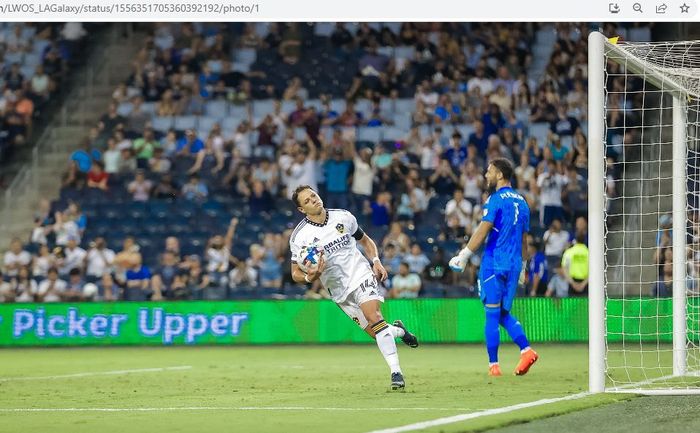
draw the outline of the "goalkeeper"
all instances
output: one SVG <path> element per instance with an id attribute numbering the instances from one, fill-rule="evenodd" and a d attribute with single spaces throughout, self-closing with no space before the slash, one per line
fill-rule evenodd
<path id="1" fill-rule="evenodd" d="M 510 180 L 514 171 L 508 159 L 498 158 L 491 161 L 485 175 L 489 189 L 495 190 L 485 203 L 482 220 L 466 246 L 448 263 L 453 271 L 462 272 L 471 256 L 486 239 L 485 251 L 482 258 L 478 281 L 480 297 L 485 307 L 485 334 L 489 363 L 489 375 L 498 376 L 502 375 L 498 362 L 498 350 L 500 342 L 499 325 L 504 327 L 512 339 L 519 347 L 521 351 L 520 360 L 515 370 L 515 375 L 525 375 L 538 358 L 537 353 L 531 349 L 521 324 L 510 312 L 518 284 L 524 278 L 525 264 L 523 256 L 527 249 L 525 233 L 529 230 L 530 210 L 524 198 L 512 188 Z"/>

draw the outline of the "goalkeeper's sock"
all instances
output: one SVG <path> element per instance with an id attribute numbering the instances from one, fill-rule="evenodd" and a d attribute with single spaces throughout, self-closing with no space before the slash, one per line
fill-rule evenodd
<path id="1" fill-rule="evenodd" d="M 500 310 L 499 308 L 491 308 L 487 307 L 485 310 L 486 315 L 485 328 L 485 333 L 486 345 L 489 358 L 489 363 L 498 363 L 498 350 L 500 342 L 499 326 Z"/>
<path id="2" fill-rule="evenodd" d="M 516 343 L 522 352 L 529 348 L 530 344 L 525 334 L 522 326 L 520 322 L 507 311 L 502 310 L 500 314 L 500 323 L 507 331 L 512 340 Z"/>
<path id="3" fill-rule="evenodd" d="M 387 324 L 385 320 L 381 320 L 373 325 L 372 324 L 372 329 L 375 333 L 376 341 L 380 351 L 384 357 L 392 373 L 401 372 L 396 344 L 394 339 L 395 337 L 391 329 L 393 326 Z"/>

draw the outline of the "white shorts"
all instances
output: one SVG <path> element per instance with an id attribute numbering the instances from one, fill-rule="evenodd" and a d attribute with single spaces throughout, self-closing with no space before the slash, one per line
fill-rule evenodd
<path id="1" fill-rule="evenodd" d="M 380 295 L 378 282 L 373 274 L 368 274 L 366 278 L 354 288 L 353 288 L 344 301 L 337 304 L 345 313 L 363 329 L 367 328 L 369 324 L 360 307 L 361 304 L 373 300 L 384 302 L 384 298 Z"/>

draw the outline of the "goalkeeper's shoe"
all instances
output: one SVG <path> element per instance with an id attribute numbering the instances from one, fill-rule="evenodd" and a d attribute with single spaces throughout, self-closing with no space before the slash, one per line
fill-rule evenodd
<path id="1" fill-rule="evenodd" d="M 419 343 L 417 337 L 413 334 L 408 331 L 400 319 L 393 322 L 393 326 L 400 328 L 404 331 L 404 336 L 400 338 L 404 343 L 410 347 L 414 348 L 418 347 Z"/>
<path id="2" fill-rule="evenodd" d="M 538 359 L 539 357 L 537 353 L 531 348 L 525 352 L 521 354 L 519 362 L 514 372 L 515 375 L 525 375 Z"/>
<path id="3" fill-rule="evenodd" d="M 462 260 L 462 259 L 459 254 L 455 256 L 449 261 L 449 266 L 452 271 L 461 273 L 462 272 L 463 272 L 466 266 L 467 262 L 467 260 Z"/>
<path id="4" fill-rule="evenodd" d="M 494 364 L 489 367 L 489 371 L 488 375 L 491 376 L 502 376 L 502 373 L 499 364 Z"/>
<path id="5" fill-rule="evenodd" d="M 394 390 L 403 389 L 405 386 L 404 378 L 400 372 L 395 372 L 391 374 L 391 389 Z"/>

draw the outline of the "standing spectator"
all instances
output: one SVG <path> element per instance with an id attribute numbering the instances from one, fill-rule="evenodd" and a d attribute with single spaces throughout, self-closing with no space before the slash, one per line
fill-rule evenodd
<path id="1" fill-rule="evenodd" d="M 421 249 L 420 245 L 417 243 L 413 243 L 411 246 L 410 253 L 404 256 L 404 262 L 409 265 L 409 271 L 416 274 L 421 275 L 423 274 L 426 268 L 430 264 L 430 260 Z"/>
<path id="2" fill-rule="evenodd" d="M 79 244 L 80 240 L 80 236 L 81 232 L 79 226 L 73 217 L 67 212 L 55 212 L 55 222 L 52 228 L 56 236 L 56 245 L 63 246 L 68 244 L 69 238 L 75 238 Z"/>
<path id="3" fill-rule="evenodd" d="M 369 205 L 369 209 L 365 211 L 371 215 L 372 223 L 375 227 L 386 226 L 391 222 L 391 217 L 394 212 L 391 206 L 391 194 L 387 192 L 381 192 L 377 195 L 377 199 Z"/>
<path id="4" fill-rule="evenodd" d="M 372 163 L 372 150 L 369 148 L 363 148 L 353 158 L 354 169 L 352 177 L 352 187 L 351 189 L 353 196 L 354 207 L 358 215 L 365 206 L 365 203 L 369 203 L 373 192 L 373 183 L 376 170 Z"/>
<path id="5" fill-rule="evenodd" d="M 484 181 L 483 175 L 481 175 L 477 169 L 476 164 L 472 161 L 467 161 L 463 166 L 464 168 L 460 180 L 460 184 L 463 189 L 463 197 L 474 206 L 480 203 Z"/>
<path id="6" fill-rule="evenodd" d="M 95 283 L 100 280 L 105 273 L 111 273 L 115 258 L 115 252 L 107 247 L 106 242 L 104 238 L 98 237 L 91 243 L 91 247 L 86 256 L 86 278 L 87 282 Z"/>
<path id="7" fill-rule="evenodd" d="M 473 207 L 470 201 L 466 200 L 463 195 L 463 191 L 458 188 L 455 191 L 451 200 L 447 202 L 445 209 L 445 215 L 448 228 L 454 232 L 456 237 L 461 237 L 471 234 L 472 218 Z"/>
<path id="8" fill-rule="evenodd" d="M 29 266 L 32 262 L 32 255 L 27 251 L 23 250 L 22 243 L 18 238 L 14 238 L 10 243 L 9 251 L 5 253 L 3 261 L 5 269 L 5 275 L 7 279 L 17 276 L 19 269 Z"/>
<path id="9" fill-rule="evenodd" d="M 133 181 L 129 183 L 128 187 L 128 191 L 132 196 L 132 201 L 138 201 L 143 202 L 148 201 L 153 185 L 150 180 L 146 179 L 145 174 L 143 170 L 138 170 Z"/>
<path id="10" fill-rule="evenodd" d="M 272 196 L 269 191 L 265 189 L 264 185 L 260 180 L 255 180 L 252 185 L 252 189 L 246 190 L 248 197 L 248 201 L 251 215 L 256 215 L 264 213 L 269 213 L 274 207 L 274 201 Z"/>
<path id="11" fill-rule="evenodd" d="M 388 298 L 417 298 L 421 287 L 421 278 L 415 273 L 410 273 L 409 267 L 408 263 L 404 262 L 400 264 L 399 273 L 392 278 L 392 287 L 388 294 Z"/>
<path id="12" fill-rule="evenodd" d="M 537 177 L 537 184 L 540 194 L 540 209 L 541 223 L 544 227 L 548 227 L 554 219 L 563 220 L 564 215 L 561 197 L 563 188 L 568 182 L 567 178 L 559 173 L 556 169 L 555 163 L 550 160 L 545 163 L 544 172 Z"/>
<path id="13" fill-rule="evenodd" d="M 191 201 L 205 201 L 208 195 L 208 190 L 207 186 L 203 183 L 197 174 L 192 174 L 190 177 L 189 182 L 183 185 L 181 193 L 184 198 Z"/>
<path id="14" fill-rule="evenodd" d="M 568 246 L 569 244 L 569 236 L 568 232 L 562 230 L 561 222 L 558 218 L 553 220 L 550 227 L 543 235 L 544 249 L 544 253 L 546 257 L 548 270 L 551 272 L 556 264 L 560 263 L 562 255 Z"/>
<path id="15" fill-rule="evenodd" d="M 564 271 L 564 275 L 569 283 L 569 293 L 573 296 L 588 296 L 588 288 L 589 268 L 588 264 L 589 252 L 587 247 L 583 242 L 583 237 L 579 236 L 574 244 L 564 252 L 562 259 L 561 265 Z"/>
<path id="16" fill-rule="evenodd" d="M 325 197 L 325 202 L 328 208 L 336 208 L 345 209 L 349 208 L 349 190 L 352 173 L 352 162 L 349 158 L 354 153 L 354 149 L 348 152 L 347 148 L 355 144 L 348 143 L 345 150 L 341 148 L 334 148 L 332 151 L 332 158 L 327 160 L 324 164 L 327 191 Z"/>
<path id="17" fill-rule="evenodd" d="M 441 159 L 437 169 L 435 171 L 429 178 L 429 182 L 437 195 L 452 195 L 459 183 L 459 179 L 453 171 L 448 160 L 444 159 Z"/>
<path id="18" fill-rule="evenodd" d="M 225 236 L 218 235 L 214 236 L 209 240 L 206 252 L 206 257 L 207 263 L 206 267 L 210 281 L 218 287 L 224 287 L 228 284 L 227 277 L 231 260 L 231 246 L 238 222 L 238 218 L 232 218 L 230 222 Z"/>
<path id="19" fill-rule="evenodd" d="M 55 268 L 51 268 L 48 272 L 47 279 L 40 283 L 36 295 L 36 302 L 60 302 L 67 286 L 66 282 L 58 277 L 58 270 Z"/>

